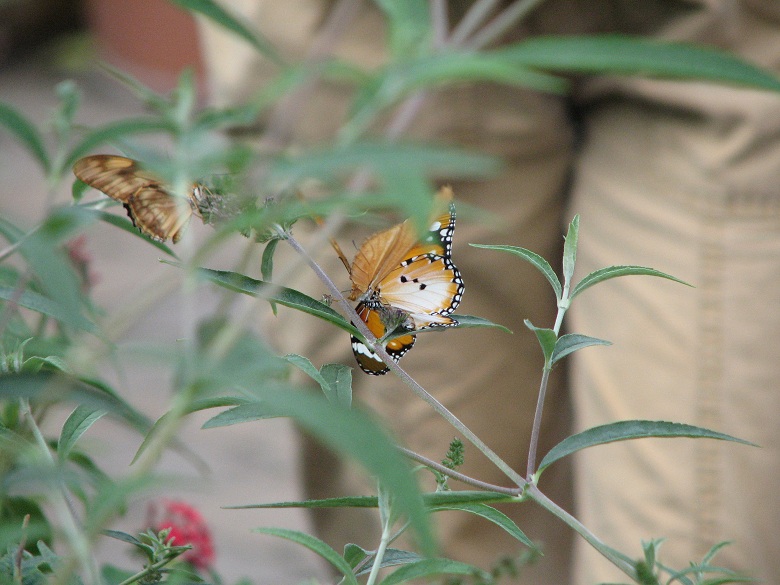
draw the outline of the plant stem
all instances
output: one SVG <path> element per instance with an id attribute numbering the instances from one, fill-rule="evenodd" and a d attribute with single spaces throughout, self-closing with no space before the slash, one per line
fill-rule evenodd
<path id="1" fill-rule="evenodd" d="M 544 0 L 516 0 L 514 3 L 505 9 L 488 24 L 471 37 L 464 45 L 473 48 L 481 48 L 486 46 L 499 39 L 513 26 Z"/>
<path id="2" fill-rule="evenodd" d="M 535 472 L 536 461 L 540 431 L 541 427 L 544 403 L 549 380 L 550 368 L 545 366 L 543 370 L 538 396 L 530 440 L 527 465 L 527 472 L 526 476 L 530 480 Z"/>
<path id="3" fill-rule="evenodd" d="M 407 448 L 399 447 L 400 451 L 409 458 L 435 470 L 442 474 L 466 484 L 485 490 L 517 497 L 522 494 L 522 488 L 510 488 L 492 484 L 475 479 L 460 472 L 456 471 L 423 456 Z"/>
<path id="4" fill-rule="evenodd" d="M 620 570 L 633 580 L 637 579 L 635 567 L 631 558 L 608 546 L 585 527 L 579 520 L 561 508 L 540 491 L 536 485 L 529 484 L 525 495 L 563 521 Z"/>
<path id="5" fill-rule="evenodd" d="M 100 581 L 100 577 L 94 561 L 90 554 L 90 542 L 79 528 L 79 523 L 67 497 L 64 486 L 57 479 L 58 487 L 52 495 L 52 503 L 73 551 L 74 555 L 62 567 L 58 567 L 58 573 L 54 583 L 64 582 L 74 569 L 76 564 L 80 564 L 85 573 L 84 580 L 87 585 L 91 584 L 98 585 Z M 26 418 L 37 445 L 44 459 L 55 472 L 56 470 L 56 463 L 47 443 L 33 416 L 29 400 L 21 399 L 20 407 L 22 415 Z"/>

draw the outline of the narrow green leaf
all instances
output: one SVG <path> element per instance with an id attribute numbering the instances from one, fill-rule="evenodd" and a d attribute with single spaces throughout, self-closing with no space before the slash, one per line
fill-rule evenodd
<path id="1" fill-rule="evenodd" d="M 299 369 L 314 380 L 322 387 L 323 391 L 326 391 L 326 387 L 328 383 L 322 376 L 320 372 L 307 357 L 296 354 L 286 354 L 284 359 Z"/>
<path id="2" fill-rule="evenodd" d="M 273 418 L 277 418 L 281 415 L 277 412 L 270 410 L 268 406 L 261 402 L 256 402 L 236 406 L 218 414 L 205 422 L 201 428 L 205 429 L 225 427 L 243 423 Z"/>
<path id="3" fill-rule="evenodd" d="M 278 244 L 281 240 L 275 238 L 269 241 L 263 251 L 261 265 L 261 273 L 264 281 L 272 281 L 273 267 L 273 257 Z"/>
<path id="4" fill-rule="evenodd" d="M 564 286 L 568 285 L 571 286 L 575 267 L 578 242 L 579 222 L 579 215 L 575 215 L 569 226 L 564 242 L 563 265 Z"/>
<path id="5" fill-rule="evenodd" d="M 387 17 L 390 54 L 396 59 L 403 59 L 430 50 L 431 20 L 430 9 L 427 0 L 374 0 Z"/>
<path id="6" fill-rule="evenodd" d="M 164 253 L 174 258 L 178 258 L 171 248 L 165 244 L 154 240 L 139 231 L 128 218 L 124 217 L 101 210 L 95 210 L 91 210 L 99 220 L 114 226 L 146 241 Z"/>
<path id="7" fill-rule="evenodd" d="M 48 174 L 51 167 L 51 163 L 44 144 L 43 139 L 35 125 L 22 114 L 7 104 L 0 102 L 0 124 L 16 137 L 19 141 L 41 165 L 45 173 Z"/>
<path id="8" fill-rule="evenodd" d="M 337 404 L 347 409 L 351 408 L 352 400 L 352 368 L 339 363 L 329 363 L 322 366 L 320 372 L 322 376 L 327 382 L 327 389 L 326 394 L 331 403 Z"/>
<path id="9" fill-rule="evenodd" d="M 91 426 L 106 414 L 106 411 L 96 410 L 86 406 L 78 406 L 72 412 L 64 424 L 59 437 L 57 452 L 60 461 L 65 461 L 78 440 Z"/>
<path id="10" fill-rule="evenodd" d="M 377 508 L 379 499 L 375 496 L 347 496 L 341 497 L 314 500 L 278 502 L 259 504 L 249 504 L 229 506 L 224 506 L 225 509 L 274 509 L 297 508 L 311 509 L 320 508 L 340 508 L 344 507 L 355 508 Z"/>
<path id="11" fill-rule="evenodd" d="M 119 531 L 106 529 L 102 531 L 104 535 L 138 547 L 142 547 L 145 545 L 135 537 L 127 533 Z"/>
<path id="12" fill-rule="evenodd" d="M 550 71 L 607 74 L 641 75 L 677 79 L 697 79 L 776 91 L 780 90 L 780 81 L 770 73 L 746 62 L 725 51 L 710 48 L 621 35 L 590 36 L 580 37 L 537 37 L 503 49 L 509 57 L 526 66 Z"/>
<path id="13" fill-rule="evenodd" d="M 370 169 L 384 176 L 389 176 L 400 173 L 424 176 L 437 175 L 445 175 L 453 180 L 464 177 L 487 176 L 497 171 L 500 165 L 496 158 L 455 148 L 420 144 L 362 141 L 343 147 L 307 151 L 297 155 L 278 159 L 271 169 L 271 179 L 282 183 L 295 182 L 303 179 L 316 178 L 324 179 L 342 176 L 344 172 L 361 169 Z"/>
<path id="14" fill-rule="evenodd" d="M 380 564 L 380 568 L 409 564 L 423 560 L 425 558 L 416 553 L 399 549 L 391 548 L 387 548 Z M 376 554 L 374 551 L 366 551 L 359 549 L 364 553 L 365 557 L 358 559 L 358 555 L 355 551 L 353 553 L 358 562 L 363 561 L 361 569 L 356 572 L 356 576 L 361 576 L 370 573 Z M 357 563 L 354 564 L 349 560 L 351 566 L 355 567 Z M 347 550 L 345 546 L 345 559 Z M 359 548 L 355 545 L 351 545 L 352 547 Z"/>
<path id="15" fill-rule="evenodd" d="M 176 4 L 186 9 L 200 14 L 211 20 L 246 41 L 264 56 L 281 66 L 283 62 L 271 43 L 258 32 L 237 17 L 232 15 L 213 0 L 171 0 Z"/>
<path id="16" fill-rule="evenodd" d="M 458 491 L 437 492 L 422 494 L 423 500 L 426 506 L 433 508 L 445 506 L 455 506 L 463 504 L 520 502 L 520 500 L 509 495 L 492 492 L 462 490 Z M 327 508 L 350 507 L 362 508 L 367 507 L 375 508 L 378 504 L 377 496 L 348 496 L 315 500 L 269 503 L 265 504 L 254 504 L 225 507 L 231 509 L 258 508 Z"/>
<path id="17" fill-rule="evenodd" d="M 462 503 L 437 506 L 433 508 L 433 511 L 446 510 L 453 510 L 464 511 L 481 517 L 495 524 L 504 530 L 513 537 L 531 549 L 538 550 L 536 546 L 509 517 L 493 507 L 478 503 Z"/>
<path id="18" fill-rule="evenodd" d="M 143 118 L 132 118 L 110 123 L 95 129 L 90 130 L 82 139 L 73 146 L 63 164 L 64 168 L 72 167 L 75 162 L 98 147 L 104 147 L 108 145 L 116 146 L 123 139 L 132 135 L 173 131 L 170 123 L 160 119 L 147 117 Z"/>
<path id="19" fill-rule="evenodd" d="M 415 480 L 406 460 L 399 452 L 391 439 L 374 419 L 356 408 L 348 410 L 330 403 L 321 395 L 307 392 L 293 391 L 281 392 L 265 385 L 259 385 L 251 390 L 259 399 L 268 404 L 269 413 L 293 418 L 295 422 L 333 450 L 355 460 L 382 484 L 392 494 L 399 511 L 407 516 L 424 552 L 431 553 L 435 547 L 426 512 Z"/>
<path id="20" fill-rule="evenodd" d="M 95 324 L 78 313 L 45 296 L 29 290 L 23 291 L 20 295 L 14 287 L 0 286 L 0 299 L 7 301 L 12 301 L 23 307 L 47 316 L 66 325 L 98 335 L 100 331 Z"/>
<path id="21" fill-rule="evenodd" d="M 539 328 L 534 326 L 527 318 L 524 322 L 527 328 L 531 330 L 536 335 L 543 353 L 545 361 L 545 367 L 549 367 L 551 364 L 551 360 L 556 344 L 557 336 L 554 330 L 547 328 Z"/>
<path id="22" fill-rule="evenodd" d="M 654 269 L 640 266 L 624 265 L 606 267 L 592 272 L 582 279 L 574 288 L 570 296 L 571 299 L 590 287 L 603 281 L 621 276 L 638 275 L 645 275 L 658 277 L 671 280 L 689 286 L 693 286 L 675 277 Z"/>
<path id="23" fill-rule="evenodd" d="M 415 579 L 419 579 L 448 574 L 455 575 L 469 575 L 474 576 L 486 581 L 490 578 L 490 574 L 473 565 L 468 564 L 448 559 L 438 558 L 426 559 L 410 564 L 405 565 L 390 574 L 379 583 L 382 585 L 394 585 Z"/>
<path id="24" fill-rule="evenodd" d="M 316 553 L 344 575 L 344 582 L 353 585 L 358 585 L 354 574 L 351 567 L 341 555 L 323 541 L 315 537 L 302 532 L 287 529 L 267 527 L 269 528 L 259 528 L 252 530 L 255 532 L 266 534 L 286 539 L 301 545 Z"/>
<path id="25" fill-rule="evenodd" d="M 353 335 L 360 336 L 358 330 L 332 308 L 296 290 L 253 279 L 233 272 L 200 268 L 197 273 L 206 280 L 228 289 L 252 296 L 264 298 L 275 303 L 307 313 L 331 323 Z"/>
<path id="26" fill-rule="evenodd" d="M 457 321 L 457 325 L 443 328 L 432 327 L 415 331 L 409 331 L 400 329 L 385 337 L 386 341 L 411 334 L 416 335 L 432 333 L 442 333 L 454 329 L 484 327 L 488 327 L 497 328 L 512 335 L 512 331 L 506 327 L 492 322 L 484 318 L 475 316 L 459 314 L 452 314 L 451 317 Z M 362 335 L 357 336 L 362 340 Z"/>
<path id="27" fill-rule="evenodd" d="M 379 78 L 375 92 L 380 103 L 391 103 L 413 91 L 455 83 L 482 82 L 486 81 L 558 94 L 564 94 L 569 86 L 568 82 L 561 78 L 526 67 L 519 66 L 516 60 L 508 59 L 505 54 L 493 52 L 460 52 L 456 51 L 429 55 L 410 61 L 404 61 L 383 72 L 384 78 Z"/>
<path id="28" fill-rule="evenodd" d="M 555 343 L 555 347 L 551 357 L 551 365 L 555 363 L 570 354 L 581 349 L 595 345 L 611 345 L 612 343 L 608 341 L 579 334 L 565 334 L 558 338 Z"/>
<path id="29" fill-rule="evenodd" d="M 551 464 L 564 457 L 583 449 L 594 446 L 624 440 L 653 437 L 660 438 L 673 438 L 677 437 L 698 438 L 706 438 L 729 441 L 747 445 L 756 446 L 754 443 L 725 434 L 692 425 L 663 421 L 628 420 L 595 427 L 568 437 L 551 449 L 545 456 L 539 466 L 538 475 Z"/>
<path id="30" fill-rule="evenodd" d="M 552 286 L 556 294 L 556 298 L 560 300 L 562 293 L 562 286 L 556 274 L 548 262 L 541 256 L 529 250 L 519 247 L 504 245 L 495 245 L 469 244 L 474 247 L 493 250 L 505 251 L 515 255 L 529 262 L 541 272 Z"/>

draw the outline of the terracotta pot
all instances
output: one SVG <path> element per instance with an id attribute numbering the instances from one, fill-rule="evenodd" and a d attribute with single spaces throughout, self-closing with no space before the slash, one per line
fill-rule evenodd
<path id="1" fill-rule="evenodd" d="M 184 68 L 190 67 L 194 69 L 202 87 L 204 69 L 199 46 L 199 35 L 194 16 L 165 0 L 87 0 L 86 5 L 88 23 L 97 43 L 100 58 L 131 74 L 156 91 L 167 91 L 175 87 L 177 77 Z"/>

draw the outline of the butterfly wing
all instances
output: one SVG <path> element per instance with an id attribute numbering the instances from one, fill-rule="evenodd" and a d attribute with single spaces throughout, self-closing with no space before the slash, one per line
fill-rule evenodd
<path id="1" fill-rule="evenodd" d="M 170 237 L 175 244 L 179 241 L 191 218 L 193 213 L 191 206 L 181 198 L 170 195 L 167 191 L 156 188 L 140 188 L 124 205 L 133 223 L 140 231 L 154 240 L 164 242 Z"/>
<path id="2" fill-rule="evenodd" d="M 375 375 L 384 375 L 389 369 L 376 353 L 371 350 L 360 340 L 353 335 L 351 339 L 353 352 L 359 367 L 368 374 Z M 356 306 L 356 311 L 377 339 L 381 339 L 386 333 L 386 326 L 382 313 L 384 309 L 380 306 L 373 308 L 362 302 Z M 385 349 L 396 363 L 412 348 L 416 339 L 414 335 L 403 335 L 386 342 Z"/>
<path id="3" fill-rule="evenodd" d="M 136 161 L 125 157 L 113 155 L 92 155 L 80 159 L 74 164 L 73 172 L 81 181 L 114 199 L 123 203 L 127 203 L 131 196 L 142 188 L 162 188 L 160 182 L 155 178 L 141 169 Z"/>
<path id="4" fill-rule="evenodd" d="M 383 280 L 379 286 L 381 301 L 410 314 L 417 329 L 434 326 L 455 326 L 458 322 L 448 316 L 459 306 L 465 287 L 459 271 L 449 258 L 430 253 L 410 258 L 404 261 Z"/>
<path id="5" fill-rule="evenodd" d="M 195 185 L 188 201 L 174 195 L 153 175 L 143 170 L 136 161 L 125 157 L 113 155 L 92 155 L 79 160 L 74 164 L 73 172 L 81 181 L 123 204 L 133 224 L 144 234 L 157 241 L 163 242 L 170 238 L 177 243 L 196 209 L 195 193 L 199 192 L 200 186 Z"/>

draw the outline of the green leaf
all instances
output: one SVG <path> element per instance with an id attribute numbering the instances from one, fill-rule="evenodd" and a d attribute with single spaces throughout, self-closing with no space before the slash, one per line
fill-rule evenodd
<path id="1" fill-rule="evenodd" d="M 430 46 L 430 37 L 432 28 L 429 3 L 425 0 L 374 0 L 387 17 L 390 54 L 395 59 L 402 59 L 429 50 Z"/>
<path id="2" fill-rule="evenodd" d="M 97 147 L 104 147 L 108 144 L 115 146 L 122 139 L 131 135 L 172 131 L 171 124 L 161 119 L 145 117 L 147 118 L 132 118 L 110 123 L 90 131 L 72 148 L 63 164 L 64 167 L 72 167 L 77 160 L 88 154 Z"/>
<path id="3" fill-rule="evenodd" d="M 283 392 L 259 383 L 252 391 L 257 398 L 268 405 L 268 413 L 292 418 L 299 425 L 333 450 L 355 460 L 383 485 L 394 497 L 394 501 L 400 511 L 406 514 L 412 527 L 416 532 L 423 552 L 431 552 L 434 547 L 427 516 L 414 478 L 404 457 L 400 454 L 395 445 L 376 420 L 357 409 L 348 410 L 332 404 L 322 395 L 291 390 Z"/>
<path id="4" fill-rule="evenodd" d="M 617 265 L 603 268 L 590 273 L 579 282 L 574 288 L 569 298 L 572 299 L 586 289 L 594 285 L 606 280 L 622 276 L 637 275 L 648 275 L 668 279 L 689 286 L 693 286 L 686 282 L 667 274 L 654 269 L 640 266 L 624 265 Z"/>
<path id="5" fill-rule="evenodd" d="M 505 54 L 493 52 L 469 52 L 455 51 L 425 56 L 411 61 L 403 61 L 384 72 L 385 77 L 378 80 L 379 85 L 374 89 L 381 104 L 389 104 L 414 91 L 456 83 L 481 82 L 492 82 L 512 86 L 517 86 L 550 93 L 563 94 L 570 84 L 563 79 L 525 67 L 518 66 L 516 60 L 507 58 Z"/>
<path id="6" fill-rule="evenodd" d="M 557 336 L 554 330 L 547 328 L 539 328 L 534 326 L 527 318 L 524 322 L 527 328 L 531 330 L 536 335 L 543 353 L 545 361 L 545 367 L 548 368 L 551 366 L 551 360 L 556 344 Z"/>
<path id="7" fill-rule="evenodd" d="M 163 243 L 154 240 L 139 231 L 132 223 L 129 219 L 105 211 L 92 209 L 91 211 L 99 219 L 104 222 L 114 226 L 146 241 L 164 253 L 174 258 L 178 258 L 170 247 Z"/>
<path id="8" fill-rule="evenodd" d="M 106 414 L 106 411 L 96 410 L 86 406 L 78 406 L 72 412 L 64 424 L 59 437 L 57 452 L 60 461 L 65 461 L 78 440 L 91 426 Z"/>
<path id="9" fill-rule="evenodd" d="M 0 286 L 0 299 L 10 302 L 14 302 L 21 306 L 49 317 L 66 325 L 98 335 L 100 331 L 95 324 L 78 313 L 71 310 L 58 302 L 38 293 L 28 290 L 21 292 L 12 287 Z"/>
<path id="10" fill-rule="evenodd" d="M 356 577 L 370 573 L 376 555 L 376 551 L 367 551 L 354 544 L 346 544 L 344 557 L 353 569 L 360 563 L 361 568 L 355 572 Z M 423 560 L 424 557 L 412 552 L 399 549 L 389 548 L 386 549 L 381 561 L 380 566 L 382 568 L 407 564 Z"/>
<path id="11" fill-rule="evenodd" d="M 144 547 L 143 543 L 136 538 L 136 537 L 124 532 L 113 530 L 106 529 L 101 532 L 107 536 L 138 547 Z"/>
<path id="12" fill-rule="evenodd" d="M 537 550 L 536 546 L 510 518 L 506 515 L 494 508 L 480 503 L 462 503 L 437 506 L 433 508 L 433 511 L 446 510 L 455 510 L 464 511 L 481 517 L 495 524 L 504 530 L 514 538 L 521 542 L 525 545 L 532 549 Z"/>
<path id="13" fill-rule="evenodd" d="M 706 438 L 729 441 L 747 445 L 756 446 L 754 443 L 725 434 L 692 425 L 663 421 L 629 420 L 598 426 L 568 437 L 551 449 L 545 456 L 539 466 L 537 476 L 541 474 L 548 466 L 562 458 L 583 449 L 594 446 L 624 440 L 653 437 L 660 438 L 673 438 L 677 437 L 698 438 Z"/>
<path id="14" fill-rule="evenodd" d="M 604 35 L 579 37 L 537 37 L 503 49 L 509 57 L 526 66 L 550 71 L 604 74 L 639 75 L 678 79 L 697 79 L 776 91 L 780 90 L 780 81 L 771 74 L 724 51 L 708 48 L 621 35 Z"/>
<path id="15" fill-rule="evenodd" d="M 493 492 L 462 490 L 460 491 L 448 491 L 428 493 L 422 495 L 425 506 L 434 508 L 445 506 L 454 506 L 463 504 L 486 503 L 496 503 L 517 502 L 521 500 L 510 495 Z M 348 507 L 363 508 L 367 507 L 374 508 L 378 506 L 378 500 L 376 496 L 345 496 L 347 497 L 330 498 L 315 500 L 270 503 L 264 504 L 254 504 L 226 507 L 232 509 L 259 508 L 329 508 Z"/>
<path id="16" fill-rule="evenodd" d="M 557 299 L 561 300 L 562 292 L 562 286 L 557 276 L 549 263 L 541 256 L 529 250 L 519 247 L 504 245 L 494 245 L 470 244 L 470 246 L 486 249 L 504 251 L 515 255 L 525 260 L 530 263 L 542 273 L 554 289 Z"/>
<path id="17" fill-rule="evenodd" d="M 216 428 L 260 420 L 282 417 L 278 412 L 269 409 L 268 405 L 262 402 L 254 402 L 236 406 L 220 413 L 205 422 L 201 428 L 205 429 Z"/>
<path id="18" fill-rule="evenodd" d="M 275 536 L 289 540 L 305 547 L 316 553 L 344 575 L 344 582 L 353 585 L 358 585 L 352 569 L 345 559 L 332 548 L 323 541 L 315 537 L 299 531 L 279 528 L 257 528 L 252 531 Z"/>
<path id="19" fill-rule="evenodd" d="M 51 167 L 51 163 L 44 144 L 42 137 L 35 125 L 19 112 L 7 104 L 0 102 L 0 124 L 16 137 L 21 143 L 40 164 L 45 173 L 49 173 Z"/>
<path id="20" fill-rule="evenodd" d="M 402 173 L 407 174 L 417 174 L 422 176 L 445 175 L 451 180 L 467 177 L 487 176 L 499 170 L 499 162 L 496 158 L 478 153 L 472 153 L 456 148 L 416 144 L 373 141 L 365 141 L 342 147 L 307 151 L 295 156 L 281 157 L 271 168 L 271 180 L 285 184 L 313 178 L 326 179 L 343 176 L 345 172 L 369 169 L 384 176 Z"/>
<path id="21" fill-rule="evenodd" d="M 261 274 L 264 281 L 272 281 L 273 267 L 273 257 L 278 244 L 282 240 L 275 238 L 269 241 L 265 247 L 262 255 L 261 268 Z"/>
<path id="22" fill-rule="evenodd" d="M 575 215 L 569 226 L 564 242 L 563 263 L 563 270 L 564 286 L 568 289 L 571 285 L 575 267 L 578 241 L 579 223 L 579 215 Z"/>
<path id="23" fill-rule="evenodd" d="M 232 15 L 213 0 L 171 0 L 176 4 L 186 9 L 200 14 L 211 20 L 246 41 L 260 53 L 273 61 L 278 65 L 284 63 L 271 43 L 261 35 L 258 31 L 254 30 L 240 19 Z"/>
<path id="24" fill-rule="evenodd" d="M 323 389 L 330 402 L 341 406 L 347 409 L 351 408 L 352 400 L 352 368 L 339 363 L 329 363 L 322 366 L 320 370 L 322 377 L 328 384 Z"/>
<path id="25" fill-rule="evenodd" d="M 264 298 L 272 302 L 307 313 L 331 323 L 353 335 L 360 336 L 358 330 L 332 308 L 296 290 L 253 279 L 233 272 L 201 268 L 196 272 L 204 279 L 230 290 L 256 297 Z"/>
<path id="26" fill-rule="evenodd" d="M 410 564 L 405 565 L 390 574 L 381 581 L 379 585 L 394 585 L 414 579 L 419 579 L 441 575 L 451 574 L 462 575 L 470 575 L 478 577 L 486 581 L 490 578 L 490 574 L 482 570 L 475 566 L 453 560 L 440 558 L 426 559 Z"/>
<path id="27" fill-rule="evenodd" d="M 452 314 L 451 317 L 457 321 L 457 325 L 446 327 L 434 327 L 412 331 L 408 331 L 403 329 L 399 329 L 385 337 L 386 341 L 411 334 L 416 335 L 432 333 L 443 333 L 449 330 L 465 328 L 490 327 L 499 329 L 512 335 L 512 331 L 506 327 L 492 322 L 484 318 L 475 316 L 459 314 Z M 359 339 L 363 339 L 362 335 L 358 335 Z"/>
<path id="28" fill-rule="evenodd" d="M 570 354 L 581 349 L 595 345 L 613 345 L 608 341 L 579 334 L 565 334 L 557 339 L 551 358 L 551 365 L 555 363 Z"/>

